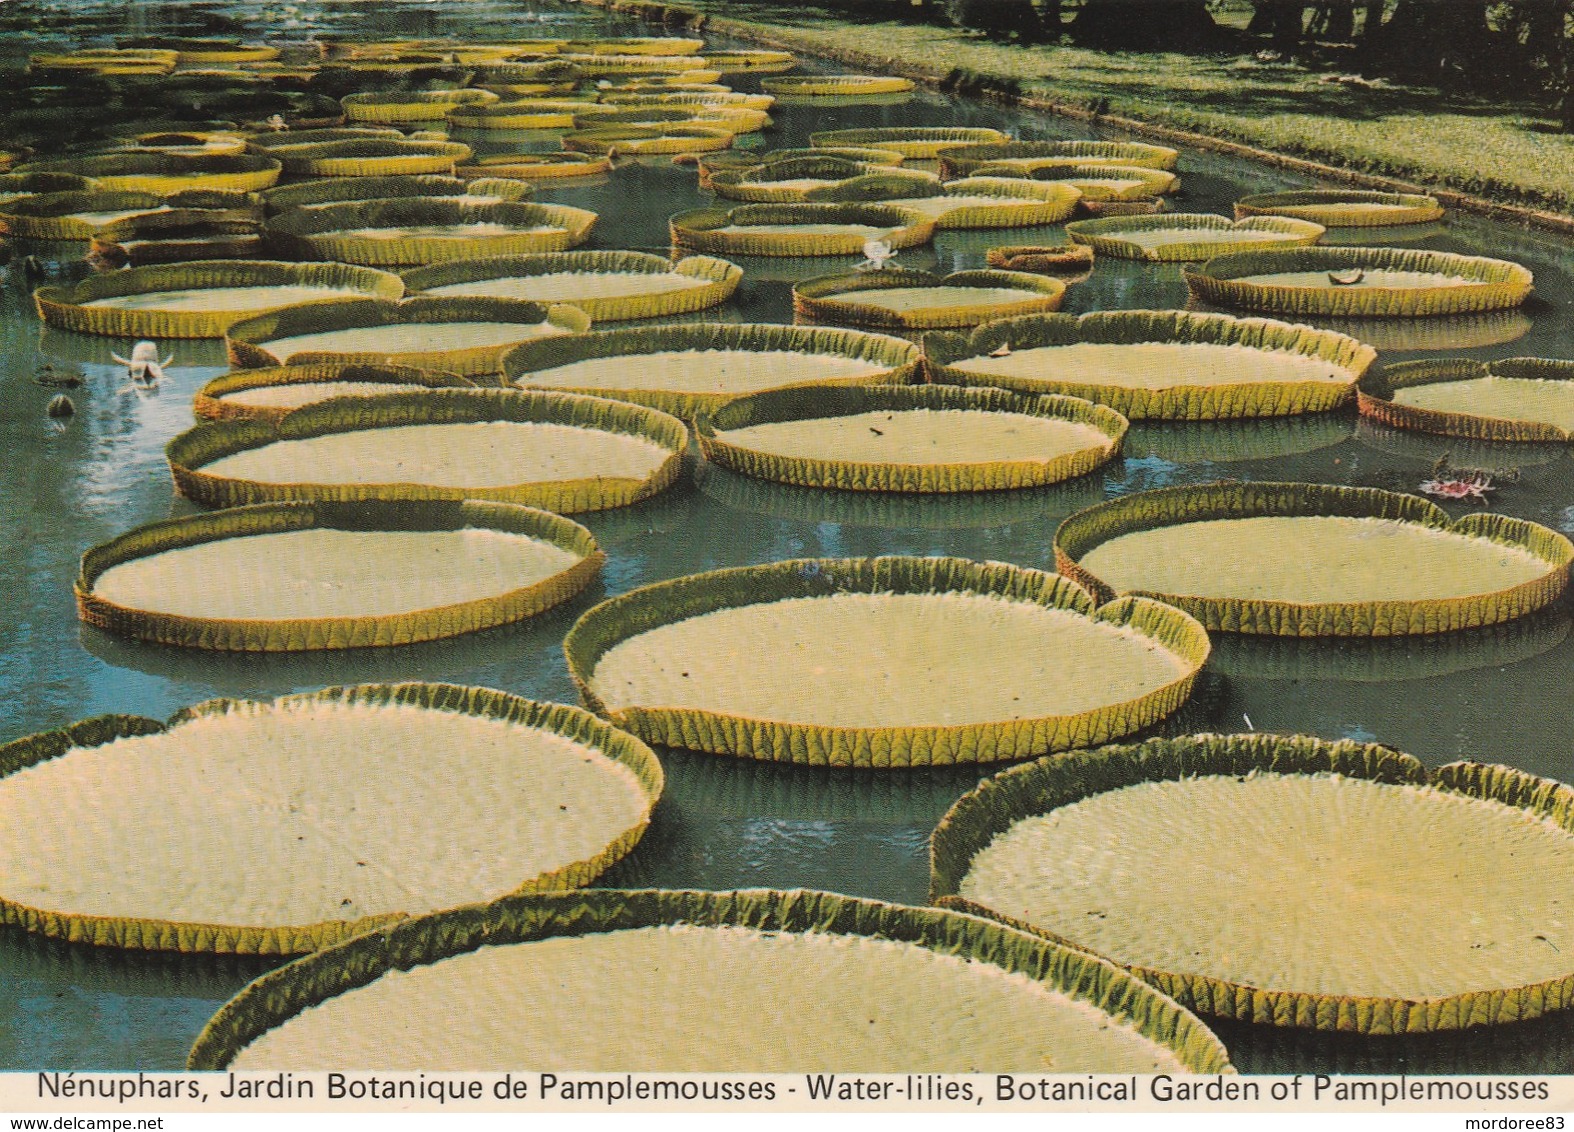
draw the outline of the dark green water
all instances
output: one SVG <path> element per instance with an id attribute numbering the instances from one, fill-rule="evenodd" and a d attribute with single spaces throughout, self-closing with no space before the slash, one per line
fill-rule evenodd
<path id="1" fill-rule="evenodd" d="M 162 446 L 191 423 L 190 395 L 225 368 L 221 343 L 178 343 L 167 382 L 151 397 L 130 393 L 108 354 L 126 343 L 41 330 L 17 266 L 0 287 L 0 440 L 6 457 L 0 471 L 0 740 L 112 711 L 161 717 L 214 695 L 266 696 L 359 680 L 429 679 L 494 686 L 543 700 L 574 700 L 559 643 L 576 616 L 607 595 L 688 572 L 804 555 L 945 554 L 1051 568 L 1055 525 L 1070 512 L 1121 492 L 1228 477 L 1317 481 L 1413 491 L 1443 451 L 1460 464 L 1521 468 L 1489 506 L 1574 532 L 1574 477 L 1563 449 L 1472 445 L 1369 428 L 1351 413 L 1264 424 L 1134 427 L 1121 462 L 1073 484 L 1039 491 L 928 499 L 829 493 L 775 486 L 695 465 L 675 489 L 641 506 L 582 518 L 610 555 L 602 580 L 576 600 L 527 626 L 396 650 L 274 657 L 217 655 L 125 641 L 78 626 L 70 586 L 82 550 L 136 524 L 192 509 L 173 497 Z M 1261 641 L 1220 636 L 1194 702 L 1166 726 L 1174 732 L 1244 728 L 1378 740 L 1437 764 L 1461 758 L 1501 761 L 1562 780 L 1574 779 L 1571 614 L 1567 605 L 1490 632 L 1376 644 Z M 770 766 L 664 751 L 670 789 L 637 851 L 604 879 L 608 885 L 812 887 L 918 903 L 927 891 L 927 835 L 950 803 L 983 775 L 978 769 L 871 773 Z M 0 929 L 0 1068 L 174 1069 L 211 1011 L 265 966 L 249 961 L 132 955 L 54 944 Z M 1457 353 L 1486 359 L 1524 354 L 1574 357 L 1574 246 L 1553 237 L 1465 217 L 1418 230 L 1386 230 L 1394 243 L 1518 259 L 1536 273 L 1537 297 L 1521 314 L 1349 329 L 1382 348 L 1384 360 Z M 1574 1014 L 1541 1022 L 1423 1040 L 1324 1038 L 1238 1025 L 1216 1026 L 1243 1071 L 1574 1072 Z M 371 36 L 584 34 L 608 26 L 596 12 L 476 0 L 441 4 L 301 4 L 298 18 Z M 539 191 L 540 199 L 592 208 L 602 215 L 589 247 L 666 250 L 666 216 L 704 202 L 690 170 L 655 157 L 624 165 L 597 183 Z M 810 130 L 882 124 L 1000 125 L 1026 138 L 1088 136 L 1080 127 L 944 97 L 920 95 L 901 105 L 775 110 L 776 130 L 746 138 L 746 145 L 805 145 Z M 1179 268 L 1108 260 L 1068 292 L 1067 311 L 1186 305 Z M 1227 213 L 1236 196 L 1312 183 L 1237 161 L 1186 153 L 1179 209 Z M 850 265 L 852 260 L 743 260 L 745 282 L 719 319 L 790 321 L 790 282 Z M 981 266 L 987 246 L 1062 241 L 1059 228 L 943 233 L 933 247 L 901 252 L 900 265 L 951 270 Z M 88 378 L 68 427 L 54 430 L 42 411 L 52 394 L 30 380 L 39 363 L 78 362 Z M 96 34 L 161 28 L 162 4 L 83 8 L 72 18 Z M 71 278 L 84 249 L 78 244 L 34 248 Z M 0 35 L 7 57 L 65 40 L 25 37 L 17 27 Z M 172 820 L 203 821 L 171 798 Z M 531 11 L 548 22 L 505 23 Z"/>

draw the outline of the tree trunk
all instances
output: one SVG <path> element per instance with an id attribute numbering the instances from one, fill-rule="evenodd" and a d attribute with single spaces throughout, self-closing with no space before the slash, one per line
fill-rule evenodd
<path id="1" fill-rule="evenodd" d="M 1560 123 L 1563 133 L 1574 134 L 1574 26 L 1569 26 L 1574 19 L 1574 3 L 1564 0 L 1555 20 L 1550 20 L 1546 32 L 1552 39 L 1548 52 L 1551 62 L 1548 87 L 1554 97 L 1560 97 L 1561 118 Z"/>
<path id="2" fill-rule="evenodd" d="M 1041 38 L 1040 15 L 1031 0 L 941 0 L 947 16 L 955 26 L 981 31 L 993 39 L 1006 40 L 1014 34 L 1023 41 L 1036 41 Z"/>
<path id="3" fill-rule="evenodd" d="M 1033 6 L 1037 13 L 1039 25 L 1045 37 L 1052 40 L 1060 34 L 1063 21 L 1062 0 L 1034 0 Z"/>
<path id="4" fill-rule="evenodd" d="M 1318 5 L 1312 21 L 1312 32 L 1325 40 L 1343 43 L 1353 40 L 1355 24 L 1355 0 L 1326 0 Z"/>
<path id="5" fill-rule="evenodd" d="M 1486 19 L 1487 0 L 1450 0 L 1444 4 L 1426 0 L 1400 0 L 1387 22 L 1364 37 L 1363 45 L 1369 64 L 1409 78 L 1445 86 L 1457 85 L 1483 58 L 1483 49 L 1493 38 Z"/>
<path id="6" fill-rule="evenodd" d="M 1369 41 L 1380 28 L 1382 23 L 1384 5 L 1383 0 L 1357 0 L 1361 15 L 1361 38 L 1363 42 Z"/>
<path id="7" fill-rule="evenodd" d="M 1259 0 L 1255 7 L 1255 14 L 1248 31 L 1256 30 L 1269 37 L 1274 49 L 1284 54 L 1293 53 L 1300 44 L 1303 32 L 1304 4 L 1299 0 Z"/>
<path id="8" fill-rule="evenodd" d="M 1087 0 L 1069 29 L 1079 44 L 1103 49 L 1148 51 L 1171 50 L 1203 50 L 1218 45 L 1218 29 L 1207 9 L 1206 0 Z"/>

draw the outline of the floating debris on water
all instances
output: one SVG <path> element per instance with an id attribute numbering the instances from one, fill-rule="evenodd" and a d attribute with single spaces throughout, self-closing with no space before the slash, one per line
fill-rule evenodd
<path id="1" fill-rule="evenodd" d="M 35 370 L 33 377 L 35 383 L 46 387 L 65 388 L 76 388 L 84 385 L 84 378 L 81 370 L 74 366 L 62 364 L 58 366 L 51 362 L 45 362 Z"/>

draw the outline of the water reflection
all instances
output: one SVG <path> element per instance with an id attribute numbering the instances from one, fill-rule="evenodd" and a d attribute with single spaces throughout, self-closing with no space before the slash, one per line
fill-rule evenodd
<path id="1" fill-rule="evenodd" d="M 1016 521 L 1058 519 L 1104 499 L 1103 483 L 1098 472 L 1061 484 L 1024 490 L 929 494 L 843 491 L 780 484 L 741 475 L 707 464 L 695 473 L 700 492 L 731 510 L 774 516 L 800 522 L 829 522 L 841 525 L 932 530 L 993 527 Z"/>
<path id="2" fill-rule="evenodd" d="M 1568 446 L 1555 443 L 1519 443 L 1448 436 L 1394 428 L 1363 417 L 1356 424 L 1354 435 L 1363 446 L 1430 466 L 1446 454 L 1452 466 L 1491 469 L 1541 469 L 1563 462 L 1568 454 Z"/>
<path id="3" fill-rule="evenodd" d="M 917 904 L 924 902 L 928 884 L 926 857 L 929 824 L 895 825 L 877 821 L 829 821 L 754 817 L 729 818 L 685 811 L 681 806 L 663 804 L 638 847 L 598 882 L 610 887 L 749 888 L 819 888 L 878 899 Z"/>
<path id="4" fill-rule="evenodd" d="M 1412 1076 L 1511 1075 L 1566 1074 L 1574 1070 L 1574 1012 L 1564 1012 L 1532 1021 L 1431 1034 L 1371 1036 L 1286 1029 L 1215 1019 L 1205 1019 L 1227 1047 L 1236 1069 L 1245 1074 L 1309 1073 L 1338 1074 L 1407 1074 Z"/>
<path id="5" fill-rule="evenodd" d="M 1323 246 L 1388 246 L 1417 244 L 1435 240 L 1446 235 L 1448 226 L 1440 221 L 1421 224 L 1334 228 L 1330 227 L 1319 241 Z"/>
<path id="6" fill-rule="evenodd" d="M 382 648 L 318 650 L 283 653 L 218 652 L 124 639 L 84 625 L 78 629 L 81 648 L 112 668 L 139 672 L 205 691 L 204 696 L 258 697 L 341 684 L 409 681 L 438 681 L 499 687 L 535 698 L 567 702 L 579 702 L 562 658 L 561 641 L 580 614 L 608 595 L 596 583 L 570 601 L 528 621 L 442 640 Z"/>
<path id="7" fill-rule="evenodd" d="M 6 1011 L 16 1015 L 0 1028 L 0 1064 L 8 1069 L 167 1070 L 183 1065 L 190 1043 L 207 1019 L 245 984 L 285 960 L 131 952 L 47 940 L 10 927 L 0 928 L 0 970 L 5 971 Z"/>
<path id="8" fill-rule="evenodd" d="M 1014 227 L 971 229 L 944 229 L 937 231 L 932 245 L 936 263 L 935 271 L 941 275 L 962 270 L 973 270 L 983 266 L 988 248 L 1017 245 L 1050 246 L 1066 244 L 1068 239 L 1062 226 L 1035 225 Z"/>
<path id="9" fill-rule="evenodd" d="M 1521 309 L 1427 318 L 1334 318 L 1237 311 L 1204 303 L 1188 297 L 1181 305 L 1188 310 L 1244 315 L 1250 314 L 1304 323 L 1350 336 L 1384 353 L 1471 350 L 1504 344 L 1524 337 L 1534 325 L 1530 316 Z"/>
<path id="10" fill-rule="evenodd" d="M 686 813 L 728 818 L 752 818 L 825 822 L 894 822 L 902 825 L 921 824 L 932 814 L 931 826 L 961 796 L 1004 764 L 969 764 L 960 766 L 880 769 L 823 767 L 776 763 L 663 748 L 657 750 L 668 775 L 664 798 Z"/>
<path id="11" fill-rule="evenodd" d="M 1306 639 L 1214 632 L 1209 668 L 1234 678 L 1251 680 L 1328 681 L 1384 684 L 1433 679 L 1444 675 L 1510 666 L 1541 655 L 1561 646 L 1569 636 L 1571 621 L 1566 608 L 1558 606 L 1498 625 L 1452 633 L 1373 639 L 1316 638 Z"/>
<path id="12" fill-rule="evenodd" d="M 571 131 L 560 129 L 533 129 L 489 130 L 457 128 L 449 131 L 450 139 L 470 146 L 477 158 L 486 158 L 520 154 L 554 153 L 562 150 L 562 138 Z M 600 182 L 604 184 L 605 177 L 576 179 L 580 184 Z"/>
<path id="13" fill-rule="evenodd" d="M 806 110 L 823 110 L 850 107 L 877 107 L 906 106 L 914 100 L 911 92 L 892 92 L 883 94 L 802 96 L 798 95 L 777 95 L 775 106 L 782 108 L 802 108 Z"/>
<path id="14" fill-rule="evenodd" d="M 45 326 L 39 330 L 38 349 L 40 354 L 62 361 L 101 366 L 118 370 L 123 375 L 126 368 L 114 362 L 111 353 L 128 356 L 128 340 L 114 337 L 81 334 Z M 223 339 L 184 339 L 163 342 L 163 356 L 174 354 L 177 367 L 227 367 L 227 357 Z"/>
<path id="15" fill-rule="evenodd" d="M 794 283 L 821 276 L 844 274 L 852 270 L 860 260 L 860 256 L 763 256 L 734 255 L 725 257 L 743 268 L 745 282 Z M 899 249 L 894 264 L 908 269 L 924 271 L 937 271 L 938 260 L 933 245 Z"/>
<path id="16" fill-rule="evenodd" d="M 1176 464 L 1277 459 L 1312 452 L 1339 444 L 1351 436 L 1356 426 L 1353 417 L 1344 414 L 1324 413 L 1288 418 L 1208 422 L 1134 422 L 1125 437 L 1124 450 L 1129 460 L 1154 459 Z"/>

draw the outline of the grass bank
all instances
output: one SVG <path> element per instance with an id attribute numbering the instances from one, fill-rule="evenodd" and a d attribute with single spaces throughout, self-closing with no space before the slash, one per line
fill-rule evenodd
<path id="1" fill-rule="evenodd" d="M 655 17 L 669 24 L 699 25 L 802 52 L 817 53 L 969 93 L 1001 97 L 1077 117 L 1094 117 L 1185 142 L 1189 133 L 1300 160 L 1306 171 L 1328 176 L 1351 172 L 1365 182 L 1387 181 L 1479 199 L 1452 202 L 1489 211 L 1494 203 L 1548 214 L 1538 219 L 1550 226 L 1574 231 L 1574 136 L 1559 134 L 1548 112 L 1444 94 L 1436 90 L 1333 76 L 1287 64 L 1259 62 L 1251 56 L 1198 56 L 1174 53 L 1106 53 L 1065 46 L 1019 46 L 995 43 L 962 29 L 868 19 L 788 3 L 688 0 L 680 7 L 639 0 L 588 0 L 621 11 Z"/>

